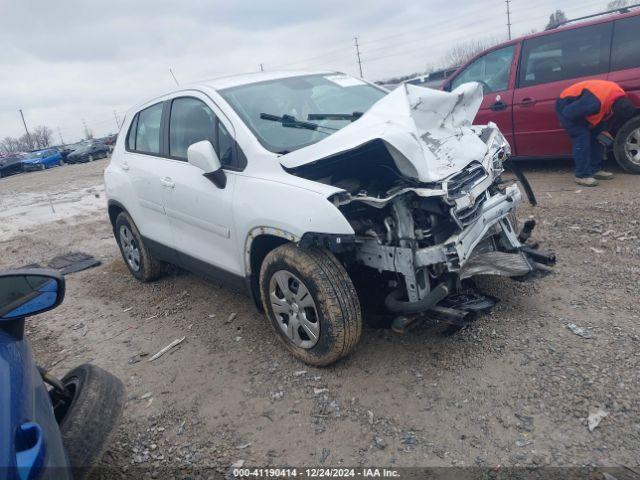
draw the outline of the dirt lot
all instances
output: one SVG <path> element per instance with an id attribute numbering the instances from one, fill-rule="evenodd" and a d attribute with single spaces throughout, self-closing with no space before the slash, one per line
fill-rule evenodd
<path id="1" fill-rule="evenodd" d="M 118 375 L 126 385 L 129 399 L 119 428 L 103 459 L 103 465 L 116 466 L 123 476 L 142 466 L 151 477 L 165 477 L 163 468 L 212 467 L 222 472 L 239 459 L 247 466 L 323 465 L 330 466 L 627 466 L 640 473 L 640 281 L 640 178 L 623 174 L 595 189 L 576 188 L 568 163 L 525 165 L 541 205 L 521 209 L 520 218 L 533 215 L 540 221 L 535 237 L 556 251 L 559 260 L 555 274 L 528 284 L 501 279 L 479 281 L 481 288 L 501 300 L 492 313 L 452 336 L 442 326 L 424 325 L 409 335 L 398 336 L 387 330 L 366 329 L 356 353 L 329 369 L 314 369 L 297 362 L 282 349 L 264 318 L 256 312 L 250 300 L 185 272 L 175 272 L 150 285 L 136 282 L 129 274 L 119 254 L 106 215 L 101 173 L 107 161 L 101 161 L 0 179 L 0 263 L 3 268 L 37 262 L 44 263 L 57 254 L 80 250 L 97 256 L 104 265 L 68 277 L 67 299 L 59 309 L 27 321 L 37 360 L 58 375 L 83 362 L 92 362 Z M 152 363 L 135 355 L 154 352 L 183 335 L 187 339 L 171 353 Z M 609 414 L 592 433 L 587 427 L 587 414 L 600 407 Z M 571 323 L 583 329 L 582 337 L 568 327 Z"/>

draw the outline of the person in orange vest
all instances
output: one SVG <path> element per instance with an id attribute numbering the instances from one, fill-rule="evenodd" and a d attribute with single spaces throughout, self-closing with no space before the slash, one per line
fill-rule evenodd
<path id="1" fill-rule="evenodd" d="M 556 112 L 561 124 L 566 130 L 572 141 L 572 147 L 575 164 L 575 180 L 578 184 L 589 187 L 598 185 L 598 180 L 608 180 L 613 178 L 613 174 L 602 169 L 603 158 L 605 145 L 610 146 L 613 142 L 613 138 L 608 131 L 612 126 L 619 126 L 634 115 L 635 109 L 633 105 L 622 88 L 614 82 L 601 80 L 588 80 L 571 85 L 562 92 L 556 103 Z"/>

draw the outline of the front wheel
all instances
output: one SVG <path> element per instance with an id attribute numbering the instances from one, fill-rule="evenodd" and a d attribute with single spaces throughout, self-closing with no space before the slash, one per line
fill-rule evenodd
<path id="1" fill-rule="evenodd" d="M 70 464 L 73 469 L 75 480 L 85 479 L 103 451 L 109 437 L 117 423 L 125 401 L 125 390 L 121 381 L 111 374 L 100 368 L 90 364 L 84 364 L 70 371 L 61 381 L 71 398 L 63 400 L 54 398 L 54 412 L 59 425 L 65 450 Z"/>
<path id="2" fill-rule="evenodd" d="M 615 140 L 614 151 L 616 159 L 620 166 L 629 173 L 640 174 L 640 115 L 628 121 L 618 132 Z"/>
<path id="3" fill-rule="evenodd" d="M 271 251 L 264 260 L 260 272 L 260 289 L 263 306 L 277 335 L 292 354 L 307 364 L 315 366 L 327 366 L 348 354 L 358 342 L 362 332 L 362 317 L 358 297 L 352 281 L 343 266 L 333 254 L 323 249 L 302 249 L 293 244 L 285 244 Z"/>

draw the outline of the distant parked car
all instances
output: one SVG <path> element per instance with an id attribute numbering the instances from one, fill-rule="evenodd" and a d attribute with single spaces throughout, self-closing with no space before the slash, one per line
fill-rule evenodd
<path id="1" fill-rule="evenodd" d="M 640 10 L 628 12 L 626 8 L 617 15 L 608 15 L 596 20 L 549 30 L 509 41 L 483 52 L 462 67 L 449 79 L 443 83 L 443 89 L 450 91 L 467 82 L 479 82 L 484 87 L 484 99 L 475 120 L 476 124 L 496 123 L 511 145 L 513 156 L 524 158 L 548 158 L 571 157 L 571 142 L 555 113 L 555 102 L 564 89 L 577 82 L 590 79 L 610 80 L 616 82 L 625 90 L 637 109 L 637 115 L 612 133 L 616 134 L 614 149 L 616 159 L 623 168 L 631 173 L 640 174 Z"/>
<path id="2" fill-rule="evenodd" d="M 23 158 L 18 155 L 11 155 L 1 158 L 0 159 L 0 178 L 5 177 L 11 174 L 15 173 L 19 173 L 23 171 L 22 162 Z"/>
<path id="3" fill-rule="evenodd" d="M 110 150 L 108 146 L 101 142 L 93 141 L 68 154 L 66 162 L 71 164 L 76 163 L 85 163 L 102 158 L 106 158 L 109 154 Z"/>
<path id="4" fill-rule="evenodd" d="M 63 164 L 63 160 L 62 156 L 58 150 L 52 148 L 48 149 L 42 150 L 29 153 L 22 161 L 22 166 L 25 171 L 42 170 L 55 166 L 60 166 Z"/>

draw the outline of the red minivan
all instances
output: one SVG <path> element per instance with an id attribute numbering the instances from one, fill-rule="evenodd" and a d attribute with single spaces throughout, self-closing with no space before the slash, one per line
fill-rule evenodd
<path id="1" fill-rule="evenodd" d="M 475 122 L 481 125 L 493 120 L 511 143 L 513 156 L 523 158 L 555 158 L 571 156 L 571 146 L 569 137 L 560 125 L 555 112 L 555 102 L 564 89 L 574 83 L 587 79 L 606 79 L 617 82 L 627 93 L 637 108 L 637 116 L 618 129 L 614 149 L 617 160 L 624 169 L 632 173 L 640 174 L 640 11 L 609 15 L 597 20 L 559 28 L 527 36 L 504 43 L 483 52 L 459 69 L 443 85 L 444 90 L 452 90 L 464 82 L 477 81 L 484 86 L 484 98 Z"/>

